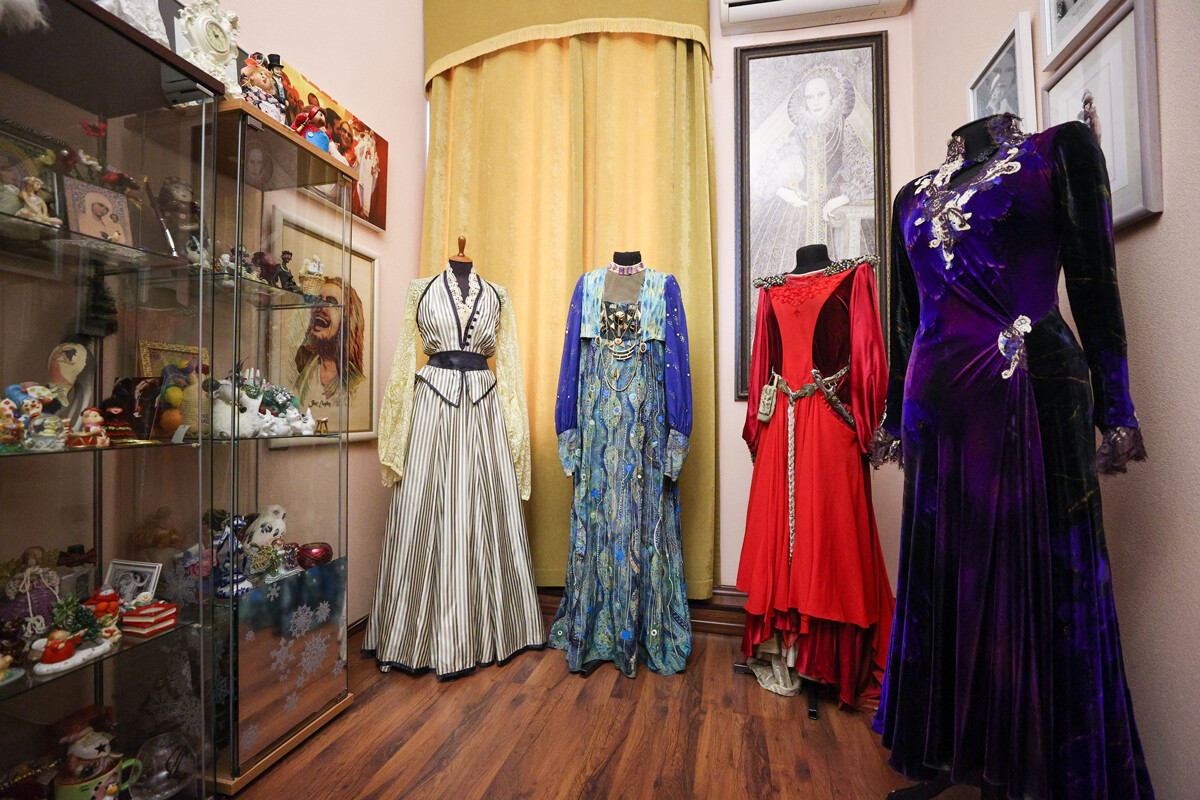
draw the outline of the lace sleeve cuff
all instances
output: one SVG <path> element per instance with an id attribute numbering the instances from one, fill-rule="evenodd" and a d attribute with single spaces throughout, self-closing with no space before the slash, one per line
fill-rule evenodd
<path id="1" fill-rule="evenodd" d="M 664 470 L 664 476 L 677 481 L 683 465 L 689 450 L 689 437 L 678 431 L 671 430 L 668 437 Z"/>
<path id="2" fill-rule="evenodd" d="M 901 439 L 890 433 L 881 425 L 872 436 L 867 453 L 869 461 L 874 468 L 878 469 L 886 463 L 893 462 L 903 468 L 903 456 Z"/>
<path id="3" fill-rule="evenodd" d="M 558 438 L 560 460 L 565 474 L 570 477 L 577 472 L 579 465 L 581 442 L 578 428 L 572 428 L 561 433 Z"/>
<path id="4" fill-rule="evenodd" d="M 1145 461 L 1147 456 L 1140 428 L 1121 426 L 1110 428 L 1103 432 L 1101 442 L 1096 454 L 1097 471 L 1101 474 L 1111 474 L 1126 473 L 1129 461 Z"/>

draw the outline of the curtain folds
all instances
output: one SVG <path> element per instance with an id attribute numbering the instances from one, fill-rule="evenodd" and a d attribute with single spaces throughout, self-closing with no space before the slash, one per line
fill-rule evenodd
<path id="1" fill-rule="evenodd" d="M 515 308 L 526 378 L 533 460 L 532 502 L 525 507 L 538 585 L 563 585 L 566 563 L 572 483 L 559 468 L 554 422 L 555 395 L 567 311 L 574 283 L 582 272 L 608 263 L 614 250 L 640 250 L 646 265 L 673 273 L 679 279 L 689 324 L 695 421 L 690 454 L 681 475 L 684 553 L 689 598 L 710 597 L 716 571 L 716 425 L 715 342 L 715 200 L 708 56 L 698 41 L 640 33 L 605 33 L 522 42 L 434 75 L 429 84 L 430 136 L 422 249 L 422 275 L 441 271 L 460 234 L 468 237 L 468 252 L 481 276 L 507 287 Z"/>

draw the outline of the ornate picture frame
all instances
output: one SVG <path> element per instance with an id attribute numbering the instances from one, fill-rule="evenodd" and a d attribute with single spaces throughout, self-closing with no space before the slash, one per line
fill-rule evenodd
<path id="1" fill-rule="evenodd" d="M 1043 112 L 1046 128 L 1074 120 L 1084 121 L 1097 134 L 1108 168 L 1112 200 L 1114 229 L 1123 227 L 1163 211 L 1161 150 L 1154 6 L 1153 0 L 1123 0 L 1090 37 L 1042 86 Z"/>
<path id="2" fill-rule="evenodd" d="M 202 365 L 211 366 L 208 349 L 195 346 L 138 339 L 138 345 L 140 377 L 158 377 L 161 373 L 162 367 L 168 364 L 184 361 L 193 361 L 199 357 Z"/>
<path id="3" fill-rule="evenodd" d="M 833 260 L 876 254 L 884 265 L 890 217 L 887 33 L 872 33 L 735 49 L 737 163 L 736 167 L 737 337 L 735 367 L 735 399 L 747 399 L 757 293 L 752 286 L 754 279 L 794 269 L 794 251 L 803 245 L 825 243 Z M 881 313 L 886 314 L 886 281 L 882 265 L 878 277 Z"/>

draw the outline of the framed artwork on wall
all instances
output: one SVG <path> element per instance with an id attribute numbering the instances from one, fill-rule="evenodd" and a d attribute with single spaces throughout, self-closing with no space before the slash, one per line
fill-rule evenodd
<path id="1" fill-rule="evenodd" d="M 737 347 L 735 389 L 737 399 L 746 399 L 757 301 L 753 280 L 793 270 L 796 250 L 803 245 L 825 244 L 833 260 L 883 254 L 887 237 L 889 196 L 887 50 L 886 32 L 869 34 L 735 49 L 737 171 Z M 881 309 L 886 310 L 886 279 L 879 275 Z"/>
<path id="2" fill-rule="evenodd" d="M 140 373 L 142 377 L 160 377 L 163 368 L 168 365 L 182 366 L 186 364 L 195 364 L 198 359 L 203 366 L 211 366 L 208 348 L 200 348 L 196 346 L 139 339 L 138 344 Z"/>
<path id="3" fill-rule="evenodd" d="M 1001 40 L 968 84 L 967 93 L 969 121 L 1001 113 L 1011 113 L 1020 116 L 1027 130 L 1037 130 L 1036 89 L 1030 16 L 1028 12 L 1020 12 Z"/>
<path id="4" fill-rule="evenodd" d="M 277 313 L 271 329 L 269 380 L 291 388 L 299 399 L 301 409 L 312 409 L 313 417 L 329 417 L 332 430 L 336 425 L 338 386 L 322 380 L 321 360 L 336 347 L 337 334 L 345 334 L 348 344 L 345 368 L 336 370 L 341 389 L 348 394 L 349 420 L 345 427 L 350 441 L 375 439 L 375 402 L 378 275 L 379 255 L 353 244 L 350 252 L 349 285 L 348 290 L 328 266 L 320 295 L 328 299 L 331 305 Z M 325 266 L 340 263 L 342 238 L 313 224 L 310 220 L 276 206 L 273 224 L 275 247 L 293 252 L 297 263 L 318 258 Z M 295 438 L 271 443 L 270 447 L 325 443 L 332 440 L 319 437 L 311 440 Z"/>
<path id="5" fill-rule="evenodd" d="M 1043 27 L 1043 71 L 1051 71 L 1063 64 L 1086 38 L 1098 28 L 1108 13 L 1119 4 L 1122 0 L 1041 0 Z"/>
<path id="6" fill-rule="evenodd" d="M 1154 12 L 1153 0 L 1124 0 L 1081 47 L 1041 87 L 1046 127 L 1076 120 L 1086 123 L 1096 135 L 1107 162 L 1112 198 L 1114 227 L 1121 227 L 1163 210 Z"/>

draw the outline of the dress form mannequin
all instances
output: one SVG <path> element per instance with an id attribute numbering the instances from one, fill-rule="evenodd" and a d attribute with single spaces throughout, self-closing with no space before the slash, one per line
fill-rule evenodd
<path id="1" fill-rule="evenodd" d="M 984 117 L 961 126 L 953 132 L 952 137 L 963 138 L 965 145 L 964 156 L 967 162 L 974 162 L 957 173 L 950 181 L 950 187 L 957 187 L 967 182 L 982 170 L 987 160 L 999 148 L 988 125 L 995 117 Z"/>
<path id="2" fill-rule="evenodd" d="M 953 132 L 952 137 L 962 138 L 965 146 L 964 158 L 968 165 L 951 178 L 950 187 L 962 186 L 980 172 L 999 147 L 991 127 L 997 117 L 993 116 L 973 121 L 960 127 Z M 890 792 L 886 800 L 927 800 L 938 796 L 953 785 L 948 773 L 943 772 L 935 779 Z M 1005 793 L 1004 787 L 982 781 L 981 800 L 1003 800 Z"/>
<path id="3" fill-rule="evenodd" d="M 464 254 L 466 241 L 466 236 L 459 236 L 458 241 L 458 253 L 449 259 L 450 267 L 457 280 L 462 296 L 465 297 L 469 294 L 470 288 L 469 276 L 473 266 L 472 260 Z"/>
<path id="4" fill-rule="evenodd" d="M 795 276 L 825 269 L 831 262 L 827 247 L 823 244 L 801 246 L 796 252 L 796 266 L 792 272 Z"/>
<path id="5" fill-rule="evenodd" d="M 613 255 L 612 262 L 619 266 L 634 266 L 638 264 L 642 261 L 642 257 L 640 251 L 616 251 Z"/>

